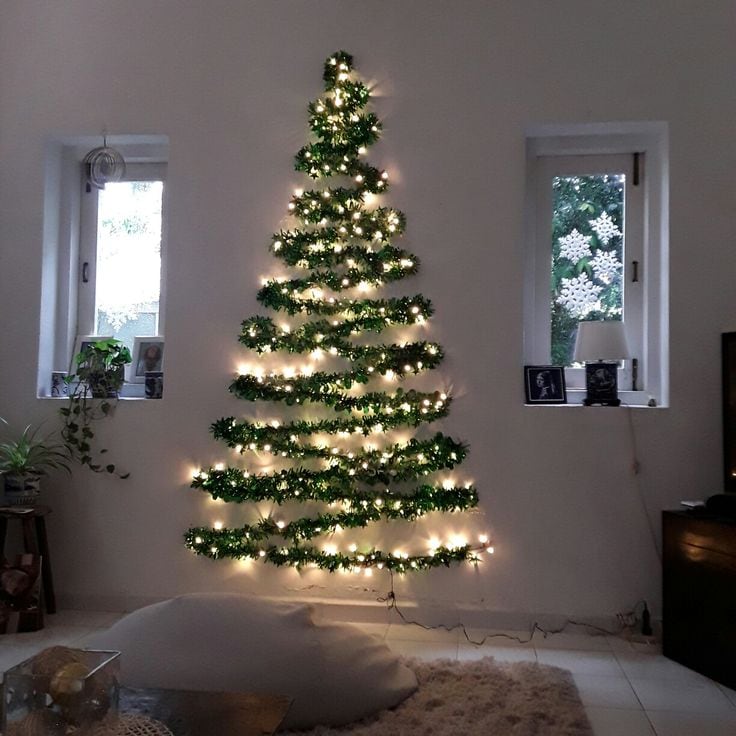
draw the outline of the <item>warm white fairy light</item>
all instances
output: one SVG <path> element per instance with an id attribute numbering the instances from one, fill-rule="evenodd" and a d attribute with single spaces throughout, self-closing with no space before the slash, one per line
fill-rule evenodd
<path id="1" fill-rule="evenodd" d="M 222 521 L 215 521 L 213 525 L 214 529 L 220 531 L 218 530 L 222 530 L 224 525 Z"/>

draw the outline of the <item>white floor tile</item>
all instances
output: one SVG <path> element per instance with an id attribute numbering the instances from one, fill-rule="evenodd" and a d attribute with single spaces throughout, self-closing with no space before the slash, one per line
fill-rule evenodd
<path id="1" fill-rule="evenodd" d="M 98 630 L 96 627 L 86 626 L 66 626 L 58 625 L 44 628 L 38 631 L 25 633 L 7 634 L 0 636 L 0 653 L 5 646 L 33 648 L 37 650 L 56 644 L 65 645 L 70 645 L 82 638 Z"/>
<path id="2" fill-rule="evenodd" d="M 733 705 L 717 685 L 711 681 L 691 682 L 672 680 L 630 678 L 630 682 L 638 698 L 646 710 L 678 711 L 685 713 L 696 713 L 717 716 L 732 716 L 734 712 Z"/>
<path id="3" fill-rule="evenodd" d="M 85 626 L 103 628 L 107 628 L 111 626 L 125 615 L 121 613 L 84 611 L 72 610 L 64 610 L 52 615 L 47 616 L 45 621 L 47 628 L 52 628 L 59 625 L 68 626 Z"/>
<path id="4" fill-rule="evenodd" d="M 648 716 L 653 725 L 657 736 L 733 736 L 736 732 L 736 717 L 725 717 L 665 711 L 648 711 Z"/>
<path id="5" fill-rule="evenodd" d="M 542 649 L 596 651 L 603 651 L 610 652 L 611 648 L 607 637 L 604 635 L 584 633 L 570 633 L 564 632 L 557 634 L 551 634 L 546 637 L 539 632 L 535 632 L 533 639 L 533 644 L 538 649 Z"/>
<path id="6" fill-rule="evenodd" d="M 468 661 L 480 659 L 487 656 L 492 656 L 497 662 L 537 662 L 536 651 L 532 648 L 528 647 L 498 646 L 491 645 L 477 646 L 461 641 L 458 647 L 458 659 L 461 661 Z"/>
<path id="7" fill-rule="evenodd" d="M 690 682 L 709 682 L 707 678 L 659 654 L 653 653 L 649 654 L 635 651 L 626 653 L 616 652 L 616 656 L 622 669 L 629 678 L 644 679 L 672 680 Z"/>
<path id="8" fill-rule="evenodd" d="M 599 676 L 573 673 L 573 677 L 582 701 L 585 706 L 593 706 L 609 708 L 617 708 L 643 710 L 641 705 L 628 680 L 624 677 Z"/>
<path id="9" fill-rule="evenodd" d="M 614 655 L 609 652 L 557 650 L 537 648 L 537 656 L 540 663 L 552 665 L 566 669 L 575 674 L 582 674 L 594 676 L 623 677 L 624 675 Z"/>
<path id="10" fill-rule="evenodd" d="M 650 724 L 649 720 L 644 712 L 640 710 L 631 710 L 590 706 L 585 708 L 587 714 L 594 732 L 595 736 L 654 736 L 655 733 Z"/>

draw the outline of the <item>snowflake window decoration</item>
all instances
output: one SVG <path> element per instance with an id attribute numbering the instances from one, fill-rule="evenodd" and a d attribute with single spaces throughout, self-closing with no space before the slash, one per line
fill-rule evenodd
<path id="1" fill-rule="evenodd" d="M 582 318 L 592 311 L 600 307 L 599 302 L 599 295 L 603 287 L 592 282 L 588 278 L 587 274 L 583 273 L 579 276 L 570 279 L 562 277 L 562 287 L 556 301 L 568 310 L 573 317 Z"/>
<path id="2" fill-rule="evenodd" d="M 561 237 L 558 241 L 560 245 L 560 256 L 566 258 L 574 263 L 576 263 L 583 258 L 591 255 L 590 244 L 591 236 L 587 236 L 580 233 L 577 229 L 573 229 L 568 235 Z"/>
<path id="3" fill-rule="evenodd" d="M 598 218 L 589 221 L 589 223 L 603 245 L 607 245 L 611 239 L 623 235 L 611 218 L 606 212 L 602 212 Z"/>
<path id="4" fill-rule="evenodd" d="M 594 271 L 595 277 L 605 284 L 609 284 L 617 277 L 620 272 L 622 264 L 617 258 L 615 252 L 611 251 L 599 251 L 591 262 Z"/>

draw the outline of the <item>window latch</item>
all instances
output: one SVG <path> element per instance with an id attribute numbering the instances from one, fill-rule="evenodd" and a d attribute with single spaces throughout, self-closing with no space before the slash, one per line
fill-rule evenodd
<path id="1" fill-rule="evenodd" d="M 82 282 L 84 283 L 88 283 L 89 281 L 89 262 L 84 262 L 82 266 Z"/>
<path id="2" fill-rule="evenodd" d="M 639 260 L 632 260 L 632 283 L 639 283 Z"/>

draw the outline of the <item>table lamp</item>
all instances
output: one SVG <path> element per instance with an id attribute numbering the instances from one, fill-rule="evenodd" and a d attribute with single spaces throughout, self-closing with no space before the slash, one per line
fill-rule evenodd
<path id="1" fill-rule="evenodd" d="M 574 355 L 575 362 L 585 362 L 586 388 L 587 394 L 583 405 L 619 406 L 617 381 L 618 361 L 630 357 L 625 334 L 624 322 L 618 321 L 581 321 L 578 326 Z"/>

